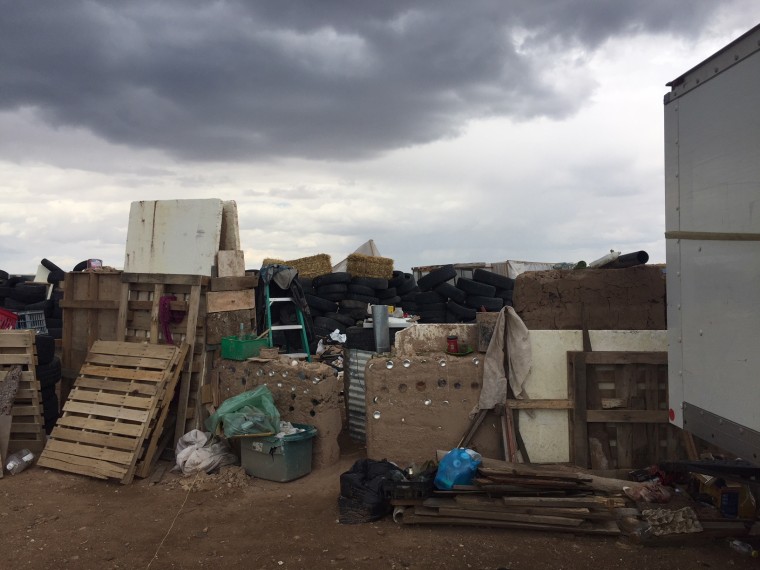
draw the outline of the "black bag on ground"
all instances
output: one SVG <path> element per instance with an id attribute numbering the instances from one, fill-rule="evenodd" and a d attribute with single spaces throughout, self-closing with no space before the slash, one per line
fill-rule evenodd
<path id="1" fill-rule="evenodd" d="M 384 483 L 386 479 L 392 478 L 394 472 L 402 472 L 399 468 L 386 460 L 378 461 L 367 459 L 363 459 L 355 462 L 351 469 L 340 476 L 340 496 L 338 500 L 340 514 L 339 519 L 340 524 L 353 524 L 378 520 L 391 512 L 392 507 L 384 492 Z"/>

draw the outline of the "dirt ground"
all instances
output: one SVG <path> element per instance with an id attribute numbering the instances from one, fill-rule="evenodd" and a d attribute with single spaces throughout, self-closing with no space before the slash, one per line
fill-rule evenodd
<path id="1" fill-rule="evenodd" d="M 167 471 L 159 483 L 139 479 L 127 486 L 35 467 L 15 476 L 0 478 L 0 541 L 4 567 L 46 569 L 186 568 L 307 569 L 443 569 L 636 569 L 759 568 L 760 562 L 732 551 L 725 540 L 693 540 L 688 544 L 652 547 L 636 546 L 625 539 L 480 528 L 401 526 L 389 517 L 375 523 L 344 525 L 338 523 L 339 475 L 364 453 L 355 447 L 343 452 L 339 464 L 285 484 L 250 478 L 239 468 L 227 468 L 221 475 L 181 477 Z"/>

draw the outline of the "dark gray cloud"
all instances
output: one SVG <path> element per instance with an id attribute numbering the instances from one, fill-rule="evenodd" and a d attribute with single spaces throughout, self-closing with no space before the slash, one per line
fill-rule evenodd
<path id="1" fill-rule="evenodd" d="M 600 47 L 608 38 L 645 31 L 696 34 L 718 4 L 707 0 L 672 2 L 659 1 L 615 2 L 603 0 L 362 2 L 328 1 L 258 2 L 177 0 L 124 2 L 101 0 L 59 2 L 51 0 L 30 2 L 0 1 L 0 110 L 32 109 L 49 125 L 82 127 L 114 143 L 160 149 L 180 158 L 199 160 L 260 161 L 282 156 L 332 160 L 364 158 L 386 151 L 457 135 L 470 119 L 494 116 L 563 118 L 577 111 L 595 84 L 581 64 L 569 80 L 553 81 L 553 62 L 574 47 L 582 55 Z"/>

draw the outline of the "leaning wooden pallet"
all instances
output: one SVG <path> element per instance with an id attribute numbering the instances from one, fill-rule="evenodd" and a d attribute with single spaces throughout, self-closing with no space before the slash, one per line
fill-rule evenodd
<path id="1" fill-rule="evenodd" d="M 0 383 L 2 383 L 11 368 L 19 364 L 22 368 L 22 375 L 11 411 L 12 419 L 8 453 L 27 448 L 38 456 L 45 444 L 45 435 L 40 396 L 40 386 L 35 374 L 36 356 L 34 330 L 0 330 Z"/>
<path id="2" fill-rule="evenodd" d="M 98 478 L 115 478 L 126 484 L 133 479 L 140 457 L 150 463 L 159 429 L 166 416 L 164 411 L 173 394 L 186 351 L 175 346 L 111 341 L 96 341 L 88 354 L 55 428 L 39 460 L 39 465 Z"/>

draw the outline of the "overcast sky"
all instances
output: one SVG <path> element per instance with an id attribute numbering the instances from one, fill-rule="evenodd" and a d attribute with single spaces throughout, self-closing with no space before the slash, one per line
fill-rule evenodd
<path id="1" fill-rule="evenodd" d="M 265 257 L 289 259 L 327 252 L 335 264 L 369 238 L 400 269 L 443 263 L 518 260 L 557 262 L 597 259 L 611 249 L 626 252 L 645 249 L 655 263 L 665 261 L 662 102 L 669 82 L 760 22 L 760 3 L 755 0 L 623 0 L 366 1 L 214 2 L 193 0 L 0 2 L 0 270 L 32 274 L 43 257 L 68 270 L 85 258 L 101 258 L 106 265 L 122 268 L 131 201 L 214 197 L 237 202 L 247 268 L 258 268 Z"/>

